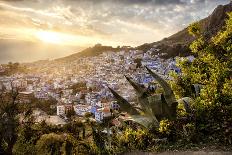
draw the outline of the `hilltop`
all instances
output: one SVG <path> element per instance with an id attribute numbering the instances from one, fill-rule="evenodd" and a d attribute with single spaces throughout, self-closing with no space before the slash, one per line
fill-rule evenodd
<path id="1" fill-rule="evenodd" d="M 100 44 L 98 44 L 96 45 L 88 48 L 83 50 L 83 51 L 73 54 L 69 56 L 57 59 L 55 61 L 59 62 L 68 61 L 72 61 L 78 59 L 76 58 L 85 57 L 90 57 L 97 56 L 101 54 L 106 51 L 112 51 L 117 52 L 121 50 L 125 50 L 126 51 L 132 49 L 131 47 L 127 46 L 119 47 L 115 48 L 111 46 L 104 46 Z"/>

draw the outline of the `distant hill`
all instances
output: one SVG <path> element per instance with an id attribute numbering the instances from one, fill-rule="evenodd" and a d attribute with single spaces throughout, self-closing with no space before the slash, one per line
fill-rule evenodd
<path id="1" fill-rule="evenodd" d="M 151 43 L 147 43 L 134 48 L 122 47 L 114 48 L 110 46 L 103 46 L 97 45 L 93 47 L 88 48 L 82 51 L 63 58 L 57 59 L 54 61 L 71 61 L 76 59 L 80 57 L 96 56 L 106 51 L 114 51 L 116 52 L 121 50 L 124 49 L 124 50 L 135 49 L 146 51 L 152 48 L 153 47 L 159 48 L 160 49 L 159 53 L 166 53 L 168 54 L 162 57 L 164 58 L 168 58 L 176 56 L 186 56 L 190 54 L 189 46 L 191 42 L 195 39 L 193 36 L 189 35 L 187 28 L 186 28 L 169 37 L 157 42 Z M 210 38 L 216 34 L 225 24 L 225 20 L 227 17 L 227 12 L 231 12 L 232 10 L 232 2 L 228 3 L 230 4 L 224 5 L 219 5 L 213 12 L 210 16 L 199 21 L 202 30 L 207 38 Z"/>
<path id="2" fill-rule="evenodd" d="M 104 46 L 100 44 L 98 44 L 92 47 L 90 47 L 78 53 L 73 54 L 69 56 L 61 58 L 54 60 L 55 61 L 59 62 L 68 61 L 72 61 L 78 58 L 83 57 L 88 57 L 97 56 L 101 54 L 106 51 L 112 51 L 117 52 L 121 50 L 126 50 L 126 51 L 133 48 L 129 47 L 125 47 L 127 46 L 121 47 L 117 46 L 119 47 L 115 48 L 110 46 Z"/>

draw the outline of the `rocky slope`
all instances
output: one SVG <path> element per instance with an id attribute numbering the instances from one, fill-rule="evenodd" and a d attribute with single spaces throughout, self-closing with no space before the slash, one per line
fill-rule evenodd
<path id="1" fill-rule="evenodd" d="M 186 28 L 181 31 L 171 36 L 160 41 L 149 44 L 147 44 L 138 47 L 136 47 L 142 49 L 142 47 L 143 46 L 143 48 L 150 48 L 154 46 L 155 46 L 160 49 L 159 53 L 167 53 L 166 58 L 180 55 L 185 56 L 189 54 L 189 45 L 195 38 L 192 36 L 188 34 L 188 32 L 187 28 Z M 214 10 L 210 16 L 199 21 L 202 30 L 207 39 L 209 39 L 213 36 L 215 36 L 220 29 L 225 25 L 225 20 L 228 18 L 227 13 L 232 11 L 232 2 L 228 3 L 230 4 L 224 5 L 220 5 Z"/>

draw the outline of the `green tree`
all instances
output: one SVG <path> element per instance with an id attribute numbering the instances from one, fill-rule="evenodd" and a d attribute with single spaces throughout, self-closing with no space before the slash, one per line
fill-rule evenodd
<path id="1" fill-rule="evenodd" d="M 142 61 L 141 63 L 142 59 L 140 58 L 136 58 L 138 59 L 134 59 L 134 63 L 136 63 L 136 68 L 140 68 L 142 65 Z"/>
<path id="2" fill-rule="evenodd" d="M 39 134 L 33 127 L 35 122 L 34 121 L 34 117 L 30 114 L 32 114 L 32 110 L 28 110 L 28 111 L 25 115 L 22 121 L 21 120 L 21 124 L 19 127 L 18 135 L 19 135 L 15 144 L 13 148 L 13 154 L 18 155 L 22 155 L 26 154 L 35 155 L 36 153 L 35 144 L 36 142 L 39 138 Z"/>
<path id="3" fill-rule="evenodd" d="M 198 36 L 201 35 L 201 31 L 200 24 L 197 22 L 195 22 L 191 24 L 190 25 L 188 28 L 189 35 L 190 34 L 194 36 Z"/>
<path id="4" fill-rule="evenodd" d="M 38 140 L 36 144 L 37 154 L 52 155 L 61 155 L 61 150 L 63 142 L 64 144 L 64 139 L 63 135 L 59 135 L 54 133 L 52 133 L 48 134 L 42 135 L 40 139 Z"/>
<path id="5" fill-rule="evenodd" d="M 226 23 L 227 23 L 224 29 L 220 32 L 208 42 L 207 42 L 202 33 L 190 46 L 192 52 L 197 55 L 195 59 L 191 62 L 186 59 L 178 63 L 182 71 L 182 75 L 176 78 L 176 83 L 183 91 L 181 92 L 187 92 L 191 93 L 190 89 L 190 85 L 197 83 L 204 85 L 204 87 L 200 95 L 201 104 L 207 106 L 222 105 L 226 105 L 232 102 L 232 97 L 228 88 L 231 84 L 231 79 L 232 57 L 232 38 L 231 40 L 232 33 L 231 28 L 232 30 L 232 13 L 230 13 L 229 18 Z M 186 95 L 185 93 L 181 95 Z M 182 81 L 182 84 L 179 82 Z"/>
<path id="6" fill-rule="evenodd" d="M 0 150 L 6 154 L 12 154 L 13 147 L 17 140 L 18 134 L 17 136 L 17 132 L 19 124 L 18 114 L 20 113 L 19 107 L 17 101 L 18 91 L 17 89 L 12 87 L 12 89 L 10 93 L 8 92 L 1 92 L 0 97 L 0 142 L 1 146 Z"/>
<path id="7" fill-rule="evenodd" d="M 66 115 L 69 120 L 71 120 L 72 116 L 75 116 L 76 114 L 73 107 L 69 110 L 67 110 Z"/>
<path id="8" fill-rule="evenodd" d="M 190 46 L 192 52 L 196 55 L 195 59 L 191 62 L 186 59 L 179 61 L 179 66 L 183 72 L 180 76 L 176 75 L 173 77 L 175 78 L 173 86 L 175 92 L 180 98 L 186 95 L 190 96 L 194 94 L 191 88 L 192 85 L 197 83 L 203 85 L 201 91 L 194 104 L 195 109 L 197 118 L 196 119 L 196 126 L 199 132 L 206 134 L 211 134 L 224 141 L 224 140 L 231 143 L 232 139 L 232 132 L 229 128 L 228 124 L 232 124 L 232 96 L 231 92 L 232 84 L 231 71 L 232 65 L 232 13 L 228 13 L 229 19 L 226 21 L 226 25 L 217 35 L 210 39 L 206 39 L 205 37 L 198 28 L 189 27 L 189 31 L 197 37 L 197 38 Z"/>
<path id="9" fill-rule="evenodd" d="M 29 141 L 24 138 L 26 137 L 20 136 L 17 141 L 15 145 L 14 144 L 13 153 L 15 155 L 24 155 L 28 154 L 32 155 L 36 155 L 35 143 L 34 145 L 33 140 L 34 139 L 30 139 Z"/>
<path id="10" fill-rule="evenodd" d="M 44 100 L 35 98 L 32 98 L 31 104 L 33 107 L 34 108 L 38 108 L 42 110 L 47 113 L 47 114 L 52 115 L 56 114 L 56 108 L 50 108 L 55 105 L 56 105 L 57 102 L 56 99 L 55 99 L 51 97 L 50 96 L 48 100 Z"/>

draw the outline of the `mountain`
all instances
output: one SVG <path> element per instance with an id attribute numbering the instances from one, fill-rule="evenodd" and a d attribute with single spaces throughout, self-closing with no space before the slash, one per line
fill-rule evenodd
<path id="1" fill-rule="evenodd" d="M 149 44 L 145 44 L 137 47 L 137 49 L 146 50 L 155 46 L 156 48 L 160 49 L 159 53 L 166 53 L 168 54 L 163 57 L 167 58 L 180 55 L 181 56 L 185 56 L 190 54 L 189 46 L 191 42 L 195 39 L 193 36 L 189 35 L 187 27 L 181 31 L 171 36 L 160 41 Z M 209 39 L 213 36 L 215 36 L 219 30 L 221 30 L 225 24 L 225 20 L 228 18 L 227 13 L 232 11 L 232 2 L 228 3 L 230 4 L 224 5 L 220 5 L 213 11 L 211 15 L 199 21 L 200 26 L 202 31 L 203 31 L 206 38 Z"/>
<path id="2" fill-rule="evenodd" d="M 63 58 L 57 59 L 54 61 L 71 61 L 76 59 L 77 58 L 81 57 L 96 56 L 106 51 L 112 51 L 127 50 L 131 49 L 140 50 L 146 51 L 154 47 L 160 49 L 158 53 L 167 53 L 167 54 L 161 57 L 166 58 L 168 58 L 178 56 L 186 56 L 190 54 L 189 44 L 195 39 L 193 36 L 189 35 L 187 27 L 177 33 L 169 37 L 157 42 L 149 43 L 144 44 L 134 48 L 126 47 L 122 47 L 114 48 L 110 46 L 105 46 L 97 45 L 93 47 L 88 48 L 82 51 Z M 203 31 L 205 36 L 209 39 L 213 36 L 225 25 L 225 21 L 227 17 L 227 12 L 231 12 L 232 10 L 232 2 L 228 3 L 230 4 L 224 5 L 220 5 L 213 11 L 211 15 L 199 21 L 200 27 L 201 25 L 201 30 Z"/>

